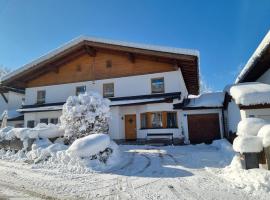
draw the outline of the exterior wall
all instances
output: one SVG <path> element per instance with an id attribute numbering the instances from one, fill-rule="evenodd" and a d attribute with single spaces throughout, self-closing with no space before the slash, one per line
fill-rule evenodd
<path id="1" fill-rule="evenodd" d="M 86 86 L 86 91 L 95 91 L 101 94 L 103 93 L 103 83 L 114 83 L 114 89 L 115 97 L 131 96 L 151 94 L 151 78 L 164 77 L 165 93 L 176 92 L 182 92 L 182 97 L 187 96 L 187 90 L 180 70 L 176 71 L 150 74 L 145 75 L 124 77 L 120 78 L 108 79 L 94 81 L 90 81 L 75 83 L 64 84 L 49 86 L 26 88 L 25 104 L 27 105 L 36 104 L 37 92 L 39 90 L 46 90 L 46 103 L 65 102 L 69 96 L 74 96 L 76 91 L 76 86 Z"/>
<path id="2" fill-rule="evenodd" d="M 265 84 L 270 84 L 270 69 L 268 69 L 261 77 L 257 79 L 258 82 L 267 83 Z"/>
<path id="3" fill-rule="evenodd" d="M 150 57 L 146 58 L 138 55 L 136 55 L 135 62 L 130 61 L 128 54 L 117 51 L 112 51 L 98 50 L 96 56 L 90 56 L 86 53 L 64 64 L 60 65 L 55 64 L 55 67 L 50 65 L 45 67 L 49 68 L 53 68 L 53 70 L 30 80 L 27 84 L 27 87 L 34 87 L 48 85 L 52 85 L 68 83 L 77 82 L 96 80 L 121 77 L 127 76 L 131 76 L 144 74 L 165 72 L 174 70 L 174 65 L 170 63 L 162 61 L 157 61 Z M 107 67 L 106 63 L 108 60 L 111 61 L 111 67 Z"/>
<path id="4" fill-rule="evenodd" d="M 156 104 L 151 104 L 135 106 L 114 107 L 110 110 L 112 111 L 112 116 L 110 122 L 110 134 L 113 139 L 125 139 L 125 123 L 124 119 L 125 115 L 132 114 L 136 114 L 136 125 L 137 137 L 138 139 L 142 139 L 146 138 L 148 132 L 149 133 L 173 133 L 174 138 L 180 138 L 181 136 L 181 124 L 179 118 L 180 117 L 178 113 L 177 112 L 178 128 L 158 129 L 141 129 L 141 123 L 140 114 L 142 113 L 149 112 L 172 111 L 176 111 L 172 109 L 174 108 L 172 103 L 158 103 Z"/>
<path id="5" fill-rule="evenodd" d="M 243 118 L 254 117 L 261 118 L 266 120 L 270 122 L 270 108 L 266 108 L 264 109 L 251 109 L 241 110 L 241 116 L 243 120 Z"/>
<path id="6" fill-rule="evenodd" d="M 62 115 L 62 111 L 50 111 L 46 112 L 36 112 L 28 113 L 24 113 L 24 127 L 27 127 L 27 121 L 32 120 L 36 121 L 35 122 L 35 126 L 36 125 L 40 122 L 40 119 L 44 118 L 48 118 L 50 120 L 52 118 L 58 118 L 58 120 L 61 115 Z"/>
<path id="7" fill-rule="evenodd" d="M 18 120 L 20 121 L 9 121 L 7 122 L 7 126 L 18 127 L 19 128 L 20 127 L 24 127 L 24 121 L 22 120 Z"/>
<path id="8" fill-rule="evenodd" d="M 132 106 L 127 106 L 121 107 L 117 106 L 115 107 L 111 107 L 111 117 L 109 123 L 109 133 L 112 139 L 125 139 L 125 123 L 124 119 L 125 115 L 130 114 L 136 114 L 136 123 L 137 139 L 143 139 L 147 137 L 147 133 L 173 133 L 175 138 L 181 138 L 181 121 L 180 116 L 178 112 L 177 113 L 178 128 L 158 129 L 141 129 L 141 125 L 140 114 L 145 112 L 164 111 L 173 111 L 173 103 L 158 103 L 156 104 L 152 104 Z M 24 125 L 26 128 L 28 120 L 35 120 L 35 125 L 38 124 L 41 118 L 58 118 L 62 115 L 62 111 L 49 111 L 47 112 L 41 112 L 25 113 L 24 118 Z"/>
<path id="9" fill-rule="evenodd" d="M 203 114 L 218 113 L 219 115 L 219 120 L 220 128 L 221 138 L 223 138 L 224 134 L 223 122 L 222 109 L 203 109 L 199 110 L 187 110 L 179 111 L 179 113 L 181 120 L 181 125 L 182 129 L 185 139 L 185 143 L 189 143 L 188 125 L 187 116 L 187 115 L 198 114 Z"/>
<path id="10" fill-rule="evenodd" d="M 8 108 L 9 110 L 14 109 L 16 109 L 20 108 L 23 102 L 24 96 L 26 95 L 22 94 L 9 91 L 8 96 Z"/>
<path id="11" fill-rule="evenodd" d="M 228 124 L 227 130 L 229 134 L 229 132 L 236 133 L 237 129 L 237 126 L 240 121 L 241 121 L 241 117 L 240 110 L 237 104 L 233 101 L 229 102 L 227 110 L 227 126 Z"/>

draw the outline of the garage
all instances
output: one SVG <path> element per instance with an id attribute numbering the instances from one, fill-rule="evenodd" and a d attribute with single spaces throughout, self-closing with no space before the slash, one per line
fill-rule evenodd
<path id="1" fill-rule="evenodd" d="M 222 138 L 219 136 L 221 135 L 220 130 L 219 114 L 217 113 L 209 113 L 207 114 L 189 114 L 187 115 L 188 129 L 189 139 L 191 144 L 206 143 L 211 143 L 213 140 Z"/>

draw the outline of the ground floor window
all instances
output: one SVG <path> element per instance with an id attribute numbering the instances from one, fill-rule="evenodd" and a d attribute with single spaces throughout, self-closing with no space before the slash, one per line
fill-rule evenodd
<path id="1" fill-rule="evenodd" d="M 168 112 L 167 115 L 167 128 L 177 128 L 177 116 L 176 112 Z"/>
<path id="2" fill-rule="evenodd" d="M 40 121 L 40 123 L 43 123 L 48 124 L 48 118 L 41 118 Z"/>
<path id="3" fill-rule="evenodd" d="M 50 121 L 51 124 L 58 124 L 58 118 L 51 118 Z"/>
<path id="4" fill-rule="evenodd" d="M 27 123 L 27 127 L 30 128 L 34 128 L 35 124 L 35 121 L 33 120 L 28 120 Z"/>
<path id="5" fill-rule="evenodd" d="M 142 129 L 161 128 L 177 128 L 177 113 L 175 112 L 169 112 L 164 111 L 160 112 L 151 112 L 141 113 L 141 127 Z"/>

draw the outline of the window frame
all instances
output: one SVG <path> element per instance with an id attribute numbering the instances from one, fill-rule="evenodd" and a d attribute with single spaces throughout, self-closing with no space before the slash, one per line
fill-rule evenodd
<path id="1" fill-rule="evenodd" d="M 76 86 L 75 92 L 76 96 L 80 96 L 78 95 L 83 94 L 86 92 L 86 86 L 84 85 L 80 86 Z M 84 89 L 84 92 L 81 92 L 77 89 L 82 88 Z"/>
<path id="2" fill-rule="evenodd" d="M 50 118 L 49 120 L 51 124 L 55 124 L 55 125 L 59 123 L 59 122 L 58 118 Z M 58 123 L 53 123 L 52 120 L 54 120 Z"/>
<path id="3" fill-rule="evenodd" d="M 178 128 L 178 123 L 177 112 L 171 111 L 169 112 L 167 112 L 166 122 L 167 128 Z M 170 126 L 167 125 L 169 124 L 168 121 L 169 117 L 168 119 L 168 114 L 174 114 L 175 116 L 175 126 L 168 127 Z"/>
<path id="4" fill-rule="evenodd" d="M 114 90 L 114 83 L 113 82 L 111 83 L 103 83 L 103 97 L 106 98 L 114 97 L 114 93 L 115 95 Z M 112 95 L 106 95 L 105 88 L 105 86 L 109 86 L 107 85 L 112 85 L 112 90 L 113 88 Z"/>
<path id="5" fill-rule="evenodd" d="M 46 100 L 46 90 L 38 90 L 37 93 L 36 103 L 39 104 L 45 104 Z M 39 94 L 44 92 L 44 97 L 40 98 L 40 95 Z"/>
<path id="6" fill-rule="evenodd" d="M 49 118 L 40 118 L 39 122 L 42 123 L 48 124 L 49 122 Z M 46 123 L 47 122 L 42 122 L 42 120 L 46 120 L 48 122 Z"/>
<path id="7" fill-rule="evenodd" d="M 35 120 L 28 120 L 26 125 L 28 129 L 29 128 L 34 128 L 35 126 Z M 31 123 L 32 121 L 33 125 L 32 127 L 30 126 L 29 126 L 30 121 Z"/>
<path id="8" fill-rule="evenodd" d="M 165 81 L 164 77 L 159 77 L 155 78 L 151 78 L 151 93 L 154 94 L 158 94 L 165 93 Z M 154 91 L 153 81 L 161 79 L 163 80 L 163 86 L 161 90 L 162 91 Z"/>
<path id="9" fill-rule="evenodd" d="M 140 129 L 144 130 L 145 129 L 178 129 L 178 121 L 177 112 L 171 111 L 155 111 L 153 112 L 148 112 L 140 113 L 140 120 L 141 124 L 140 125 Z M 161 127 L 153 127 L 152 120 L 152 114 L 155 114 L 158 113 L 160 114 L 160 121 L 162 125 Z M 175 120 L 176 126 L 174 127 L 169 127 L 168 124 L 168 113 L 175 113 Z M 147 125 L 145 126 L 143 126 L 143 123 Z M 145 120 L 144 118 L 143 120 L 143 116 L 145 116 Z M 144 122 L 142 121 L 144 120 Z"/>

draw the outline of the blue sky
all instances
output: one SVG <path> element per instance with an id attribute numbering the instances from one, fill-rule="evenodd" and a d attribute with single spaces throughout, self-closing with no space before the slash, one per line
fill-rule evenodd
<path id="1" fill-rule="evenodd" d="M 222 90 L 225 85 L 234 81 L 236 75 L 254 51 L 264 36 L 270 28 L 270 0 L 208 0 L 203 1 L 193 0 L 121 0 L 117 1 L 103 0 L 96 1 L 68 0 L 45 0 L 41 1 L 31 0 L 0 0 L 0 64 L 13 70 L 25 64 L 77 36 L 84 35 L 127 41 L 196 49 L 200 51 L 200 71 L 204 81 L 213 90 Z"/>

